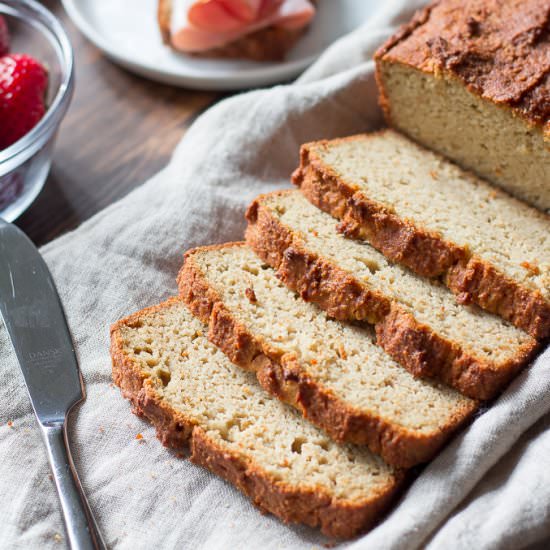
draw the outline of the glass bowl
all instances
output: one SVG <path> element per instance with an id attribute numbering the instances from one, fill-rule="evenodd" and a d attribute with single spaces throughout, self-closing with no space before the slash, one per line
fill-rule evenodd
<path id="1" fill-rule="evenodd" d="M 13 221 L 28 208 L 42 189 L 50 168 L 54 142 L 58 128 L 68 108 L 72 95 L 74 84 L 74 67 L 72 47 L 63 28 L 57 19 L 43 6 L 32 0 L 0 0 L 0 12 L 6 19 L 10 33 L 12 52 L 29 54 L 42 63 L 48 70 L 48 87 L 46 99 L 47 110 L 44 116 L 34 128 L 11 146 L 0 151 L 0 216 L 7 221 Z"/>

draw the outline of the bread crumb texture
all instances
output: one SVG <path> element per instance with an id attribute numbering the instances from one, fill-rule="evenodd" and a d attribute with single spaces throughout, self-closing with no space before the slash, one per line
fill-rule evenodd
<path id="1" fill-rule="evenodd" d="M 550 296 L 550 217 L 495 189 L 485 182 L 466 173 L 455 165 L 419 146 L 394 131 L 388 130 L 379 133 L 309 145 L 313 154 L 339 178 L 351 187 L 411 224 L 439 234 L 445 241 L 453 243 L 495 266 L 502 273 L 525 287 L 539 292 L 548 301 Z M 432 173 L 437 174 L 437 179 L 432 178 Z"/>
<path id="2" fill-rule="evenodd" d="M 458 343 L 462 348 L 497 365 L 512 359 L 519 353 L 523 353 L 522 348 L 532 342 L 531 337 L 499 317 L 485 312 L 476 306 L 462 306 L 457 304 L 453 294 L 441 283 L 418 276 L 406 268 L 391 263 L 379 252 L 364 241 L 348 239 L 336 230 L 336 222 L 332 217 L 313 206 L 297 190 L 283 193 L 276 193 L 266 196 L 261 201 L 278 221 L 295 234 L 307 251 L 332 262 L 368 288 L 378 292 L 401 305 L 419 321 L 449 340 Z"/>
<path id="3" fill-rule="evenodd" d="M 288 406 L 269 396 L 259 387 L 254 375 L 233 366 L 225 356 L 203 336 L 205 326 L 190 314 L 182 302 L 175 300 L 165 306 L 140 316 L 139 321 L 120 325 L 122 352 L 134 362 L 136 367 L 145 374 L 158 399 L 186 418 L 189 425 L 200 427 L 223 450 L 237 455 L 252 466 L 260 468 L 274 483 L 282 483 L 296 488 L 322 490 L 335 499 L 357 503 L 395 485 L 394 470 L 366 449 L 351 445 L 338 445 Z"/>
<path id="4" fill-rule="evenodd" d="M 193 258 L 210 285 L 221 298 L 224 305 L 247 330 L 279 355 L 293 358 L 313 382 L 324 388 L 355 410 L 383 418 L 387 422 L 421 434 L 438 434 L 444 426 L 453 425 L 457 419 L 473 409 L 473 402 L 452 389 L 435 382 L 418 380 L 392 360 L 375 342 L 374 332 L 370 329 L 334 321 L 313 304 L 307 303 L 280 282 L 271 268 L 265 264 L 245 245 L 200 249 L 193 254 Z M 246 288 L 253 288 L 257 302 L 252 303 L 245 299 Z"/>

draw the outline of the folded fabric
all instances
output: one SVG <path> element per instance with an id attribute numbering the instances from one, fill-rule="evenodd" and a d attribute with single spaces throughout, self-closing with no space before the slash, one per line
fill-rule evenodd
<path id="1" fill-rule="evenodd" d="M 312 549 L 328 542 L 315 529 L 284 525 L 270 515 L 263 515 L 232 487 L 162 447 L 149 424 L 132 415 L 128 404 L 110 382 L 109 323 L 150 304 L 154 304 L 177 292 L 175 278 L 186 248 L 243 238 L 245 205 L 259 193 L 289 186 L 289 175 L 297 165 L 300 143 L 357 133 L 378 127 L 383 122 L 377 106 L 371 54 L 398 22 L 409 17 L 419 2 L 395 0 L 386 2 L 371 22 L 336 44 L 295 84 L 236 96 L 216 105 L 196 121 L 179 145 L 169 166 L 139 189 L 82 225 L 78 230 L 52 242 L 42 250 L 57 283 L 65 307 L 86 384 L 87 400 L 74 414 L 70 438 L 86 492 L 109 548 L 134 550 L 154 548 L 223 549 L 229 548 Z M 417 476 L 390 516 L 368 535 L 341 547 L 435 549 L 522 548 L 550 537 L 550 354 L 549 350 Z M 46 456 L 16 361 L 3 326 L 0 330 L 0 484 L 0 548 L 66 548 L 67 544 L 59 505 Z"/>

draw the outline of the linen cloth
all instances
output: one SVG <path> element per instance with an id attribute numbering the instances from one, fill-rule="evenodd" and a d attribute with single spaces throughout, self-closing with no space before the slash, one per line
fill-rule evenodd
<path id="1" fill-rule="evenodd" d="M 71 443 L 83 484 L 108 546 L 119 549 L 179 548 L 188 549 L 295 549 L 319 547 L 328 541 L 315 530 L 300 526 L 286 526 L 270 515 L 261 515 L 247 499 L 229 485 L 162 447 L 148 424 L 132 415 L 128 404 L 111 384 L 108 329 L 115 320 L 176 293 L 175 279 L 184 251 L 191 246 L 241 239 L 245 225 L 243 215 L 247 203 L 258 193 L 289 186 L 289 174 L 297 166 L 299 145 L 310 140 L 347 135 L 377 128 L 382 122 L 377 103 L 371 56 L 374 50 L 421 2 L 386 1 L 372 21 L 332 46 L 319 61 L 294 84 L 239 95 L 222 102 L 204 114 L 186 134 L 166 169 L 134 192 L 42 250 L 54 276 L 66 310 L 87 388 L 87 400 L 72 416 Z M 543 547 L 550 531 L 550 354 L 548 350 L 486 411 L 423 470 L 382 524 L 364 537 L 341 546 L 352 548 L 414 548 L 446 549 Z M 4 328 L 0 328 L 0 548 L 62 548 L 67 545 L 59 505 L 44 449 L 15 359 Z"/>

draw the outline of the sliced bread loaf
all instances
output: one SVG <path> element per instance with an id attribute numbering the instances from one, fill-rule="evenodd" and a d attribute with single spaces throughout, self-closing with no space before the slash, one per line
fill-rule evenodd
<path id="1" fill-rule="evenodd" d="M 327 431 L 335 440 L 367 445 L 390 464 L 405 467 L 429 460 L 444 442 L 475 410 L 477 403 L 440 384 L 417 379 L 391 359 L 375 342 L 374 332 L 368 328 L 361 328 L 331 320 L 315 305 L 305 302 L 281 283 L 274 272 L 242 242 L 227 245 L 198 248 L 187 253 L 178 279 L 181 295 L 194 315 L 209 325 L 209 338 L 236 364 L 256 372 L 261 385 L 270 393 L 295 406 L 310 420 Z"/>
<path id="2" fill-rule="evenodd" d="M 549 0 L 438 0 L 416 14 L 409 24 L 399 30 L 376 54 L 378 84 L 380 91 L 380 101 L 388 123 L 429 148 L 441 153 L 521 198 L 543 209 L 550 209 L 550 61 Z"/>
<path id="3" fill-rule="evenodd" d="M 277 275 L 289 288 L 300 293 L 303 299 L 317 303 L 333 317 L 344 320 L 365 320 L 375 324 L 377 341 L 393 358 L 415 375 L 439 378 L 470 397 L 478 399 L 493 398 L 526 363 L 537 347 L 537 341 L 507 322 L 474 306 L 466 307 L 458 305 L 449 291 L 440 283 L 419 277 L 407 269 L 391 263 L 379 252 L 365 242 L 347 239 L 338 232 L 331 216 L 311 205 L 300 192 L 289 190 L 263 195 L 254 200 L 247 212 L 248 226 L 246 233 L 247 243 L 264 261 L 277 270 Z"/>
<path id="4" fill-rule="evenodd" d="M 178 299 L 172 299 L 160 305 L 146 309 L 116 323 L 111 330 L 114 381 L 133 405 L 136 413 L 144 416 L 155 425 L 159 439 L 165 444 L 178 449 L 190 444 L 192 461 L 205 467 L 233 484 L 252 499 L 257 506 L 287 521 L 319 526 L 329 536 L 350 537 L 372 525 L 395 493 L 402 475 L 364 448 L 336 444 L 290 408 L 267 395 L 257 384 L 254 375 L 237 368 L 203 336 L 207 328 L 190 314 L 185 305 Z"/>
<path id="5" fill-rule="evenodd" d="M 344 222 L 341 226 L 346 235 L 367 240 L 391 260 L 402 263 L 421 275 L 431 277 L 442 277 L 461 303 L 475 302 L 483 308 L 499 315 L 538 338 L 546 338 L 550 333 L 550 217 L 496 189 L 433 153 L 391 130 L 376 133 L 307 144 L 301 148 L 301 164 L 292 178 L 312 203 Z"/>

